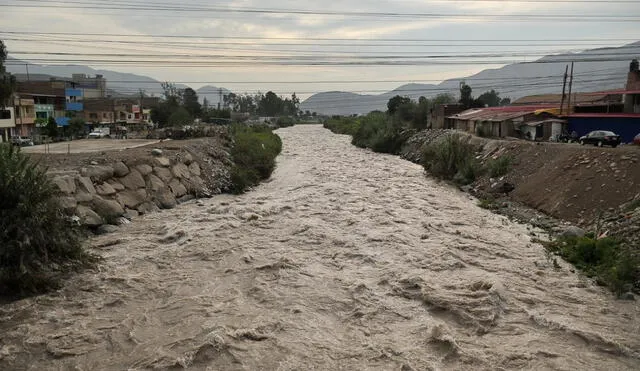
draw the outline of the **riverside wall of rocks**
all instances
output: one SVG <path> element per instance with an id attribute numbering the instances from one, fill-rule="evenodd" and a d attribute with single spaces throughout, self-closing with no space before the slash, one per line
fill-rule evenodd
<path id="1" fill-rule="evenodd" d="M 105 224 L 117 224 L 122 222 L 122 218 L 129 219 L 162 209 L 171 209 L 180 203 L 200 197 L 208 197 L 216 193 L 220 193 L 220 189 L 212 189 L 210 182 L 205 181 L 202 166 L 186 149 L 170 155 L 159 149 L 150 149 L 148 155 L 103 164 L 93 163 L 75 170 L 50 171 L 53 181 L 61 191 L 60 201 L 65 212 L 75 216 L 82 225 L 95 228 Z"/>

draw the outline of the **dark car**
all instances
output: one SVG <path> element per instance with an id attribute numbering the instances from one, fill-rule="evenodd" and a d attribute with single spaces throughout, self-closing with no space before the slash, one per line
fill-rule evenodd
<path id="1" fill-rule="evenodd" d="M 640 145 L 640 133 L 634 137 L 633 142 L 634 144 L 639 145 Z"/>
<path id="2" fill-rule="evenodd" d="M 592 131 L 578 140 L 581 145 L 592 144 L 601 147 L 604 145 L 609 145 L 615 148 L 617 146 L 621 143 L 621 137 L 610 131 Z"/>

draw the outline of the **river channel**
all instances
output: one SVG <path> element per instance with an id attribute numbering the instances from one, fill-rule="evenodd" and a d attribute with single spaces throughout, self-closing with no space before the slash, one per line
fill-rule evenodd
<path id="1" fill-rule="evenodd" d="M 0 370 L 404 370 L 640 370 L 640 308 L 636 301 L 621 301 L 561 263 L 561 269 L 554 268 L 532 234 L 539 232 L 478 207 L 469 195 L 426 177 L 421 167 L 394 156 L 377 154 L 351 146 L 349 137 L 333 134 L 319 126 L 305 125 L 277 130 L 285 145 L 271 180 L 241 196 L 222 195 L 140 218 L 111 234 L 93 238 L 90 245 L 105 259 L 98 269 L 73 276 L 61 291 L 0 306 Z"/>

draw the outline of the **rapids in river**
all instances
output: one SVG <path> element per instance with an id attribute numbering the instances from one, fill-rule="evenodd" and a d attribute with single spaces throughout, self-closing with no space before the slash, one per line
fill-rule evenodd
<path id="1" fill-rule="evenodd" d="M 272 178 L 244 196 L 223 195 L 142 217 L 112 234 L 92 238 L 91 247 L 105 258 L 98 269 L 73 276 L 60 291 L 0 306 L 0 370 L 9 370 L 459 370 L 625 370 L 640 369 L 640 309 L 637 302 L 616 300 L 609 292 L 574 272 L 564 263 L 556 270 L 532 235 L 533 229 L 480 208 L 469 195 L 426 177 L 421 167 L 394 156 L 378 154 L 352 146 L 348 136 L 335 135 L 320 127 L 306 125 L 277 130 L 285 145 Z"/>

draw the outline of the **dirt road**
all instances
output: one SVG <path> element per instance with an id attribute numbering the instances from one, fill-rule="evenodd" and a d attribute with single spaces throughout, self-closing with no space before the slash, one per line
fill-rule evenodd
<path id="1" fill-rule="evenodd" d="M 101 139 L 89 139 L 59 142 L 28 147 L 22 147 L 22 151 L 26 153 L 35 153 L 42 154 L 46 153 L 59 154 L 65 154 L 70 153 L 74 154 L 130 149 L 144 146 L 160 142 L 157 140 L 131 139 L 112 139 L 105 138 Z"/>
<path id="2" fill-rule="evenodd" d="M 477 207 L 466 195 L 426 178 L 419 166 L 392 156 L 376 154 L 350 146 L 348 137 L 335 135 L 317 126 L 300 126 L 279 130 L 285 147 L 272 181 L 243 196 L 220 196 L 139 219 L 116 234 L 95 238 L 91 245 L 106 258 L 99 271 L 78 275 L 60 292 L 0 306 L 0 370 L 117 370 L 170 369 L 209 370 L 501 370 L 526 369 L 591 370 L 630 370 L 640 368 L 640 308 L 636 302 L 614 300 L 611 295 L 571 272 L 567 265 L 557 270 L 547 261 L 542 247 L 531 242 L 530 230 Z"/>

